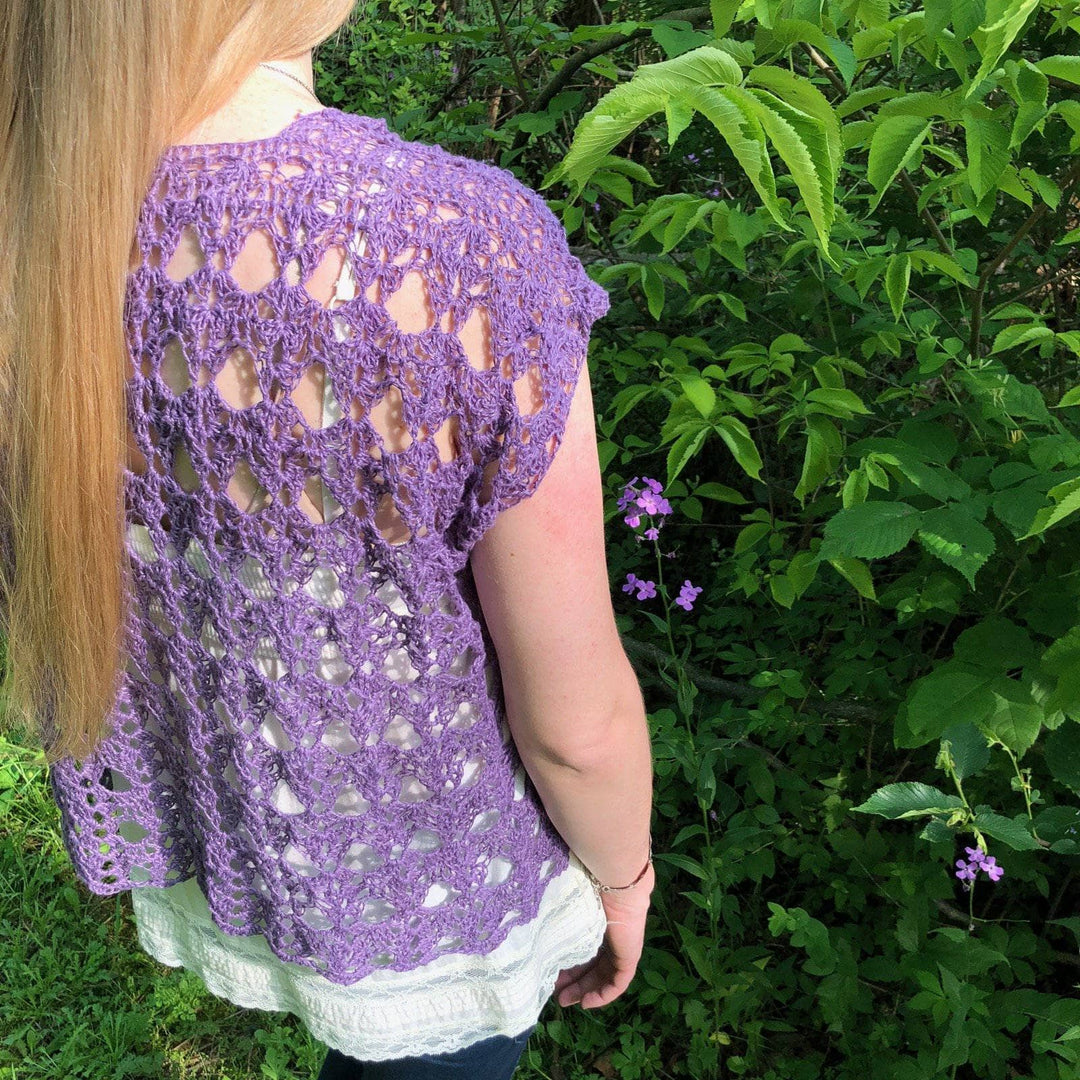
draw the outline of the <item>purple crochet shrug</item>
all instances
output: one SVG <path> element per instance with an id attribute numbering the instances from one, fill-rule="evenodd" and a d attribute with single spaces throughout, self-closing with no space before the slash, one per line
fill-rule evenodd
<path id="1" fill-rule="evenodd" d="M 469 550 L 501 510 L 531 495 L 559 445 L 593 321 L 608 309 L 608 294 L 588 277 L 545 201 L 506 170 L 397 137 L 382 121 L 329 108 L 303 115 L 275 136 L 250 142 L 169 147 L 161 157 L 140 216 L 126 299 L 130 449 L 124 477 L 131 579 L 126 663 L 106 741 L 84 762 L 63 758 L 49 770 L 66 849 L 81 880 L 98 895 L 198 878 L 218 927 L 230 935 L 263 934 L 276 955 L 347 985 L 377 969 L 410 970 L 448 952 L 488 953 L 537 912 L 546 881 L 568 866 L 568 848 L 547 817 L 509 736 L 496 661 L 468 567 Z"/>

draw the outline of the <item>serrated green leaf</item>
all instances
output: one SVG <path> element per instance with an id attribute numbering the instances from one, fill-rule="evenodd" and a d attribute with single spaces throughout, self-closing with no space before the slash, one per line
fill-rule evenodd
<path id="1" fill-rule="evenodd" d="M 731 451 L 741 468 L 754 479 L 760 479 L 762 460 L 746 425 L 735 416 L 722 416 L 716 423 L 716 430 Z"/>
<path id="2" fill-rule="evenodd" d="M 976 774 L 989 763 L 991 753 L 986 736 L 972 723 L 966 722 L 952 725 L 943 731 L 941 737 L 943 747 L 948 741 L 950 754 L 953 759 L 957 778 L 962 781 Z"/>
<path id="3" fill-rule="evenodd" d="M 1009 160 L 1008 148 L 1010 139 L 1008 130 L 993 118 L 973 115 L 969 112 L 962 118 L 968 159 L 967 177 L 977 200 L 981 201 L 996 185 Z"/>
<path id="4" fill-rule="evenodd" d="M 909 691 L 906 703 L 906 723 L 908 731 L 914 739 L 897 740 L 898 744 L 909 748 L 920 746 L 941 737 L 945 730 L 959 723 L 979 724 L 994 708 L 992 689 L 996 676 L 970 670 L 956 664 L 946 664 L 915 682 Z"/>
<path id="5" fill-rule="evenodd" d="M 669 97 L 664 103 L 664 118 L 667 122 L 667 148 L 671 149 L 675 144 L 675 140 L 690 126 L 690 122 L 693 118 L 693 110 L 679 101 L 676 97 Z"/>
<path id="6" fill-rule="evenodd" d="M 600 99 L 582 118 L 578 125 L 569 151 L 562 161 L 544 178 L 541 188 L 564 178 L 569 180 L 576 195 L 612 149 L 645 120 L 659 112 L 666 112 L 666 102 L 673 98 L 684 108 L 698 109 L 692 98 L 694 89 L 708 91 L 718 86 L 739 84 L 742 77 L 742 70 L 726 51 L 710 43 L 663 62 L 639 67 L 629 82 L 615 87 Z M 740 147 L 747 137 L 740 131 L 730 131 L 734 116 L 729 110 L 724 122 Z M 740 152 L 733 146 L 733 151 L 742 163 Z"/>
<path id="7" fill-rule="evenodd" d="M 686 465 L 695 455 L 707 436 L 709 429 L 703 422 L 701 425 L 682 433 L 675 441 L 669 450 L 667 458 L 667 484 L 671 484 L 678 476 Z"/>
<path id="8" fill-rule="evenodd" d="M 996 335 L 991 352 L 993 354 L 1026 345 L 1036 341 L 1053 338 L 1053 331 L 1048 327 L 1042 325 L 1024 324 L 1015 324 L 1004 328 Z"/>
<path id="9" fill-rule="evenodd" d="M 843 441 L 839 431 L 831 421 L 820 415 L 806 416 L 807 442 L 801 476 L 794 492 L 795 497 L 802 500 L 830 475 L 834 472 L 838 464 L 843 447 Z"/>
<path id="10" fill-rule="evenodd" d="M 1041 658 L 1041 674 L 1051 682 L 1052 690 L 1043 704 L 1048 711 L 1062 711 L 1072 718 L 1080 717 L 1080 627 L 1074 627 L 1050 645 Z"/>
<path id="11" fill-rule="evenodd" d="M 1004 693 L 992 690 L 994 704 L 988 715 L 977 723 L 983 732 L 995 738 L 1010 749 L 1019 757 L 1026 753 L 1034 743 L 1041 729 L 1044 717 L 1043 711 L 1023 688 L 1016 683 L 999 684 Z"/>
<path id="12" fill-rule="evenodd" d="M 975 279 L 968 273 L 952 258 L 941 252 L 928 250 L 920 250 L 909 252 L 913 267 L 917 272 L 924 266 L 932 267 L 968 287 L 974 287 Z"/>
<path id="13" fill-rule="evenodd" d="M 1056 55 L 1045 57 L 1033 64 L 1037 70 L 1045 75 L 1080 85 L 1080 56 L 1074 55 Z"/>
<path id="14" fill-rule="evenodd" d="M 874 792 L 865 802 L 851 808 L 853 812 L 872 813 L 893 820 L 936 813 L 943 813 L 962 805 L 958 796 L 948 794 L 922 782 L 902 782 L 887 785 Z"/>
<path id="15" fill-rule="evenodd" d="M 1008 0 L 1008 2 L 994 4 L 995 11 L 993 17 L 988 8 L 987 17 L 990 22 L 982 27 L 980 48 L 982 59 L 979 69 L 965 91 L 964 98 L 970 98 L 989 74 L 994 70 L 1002 56 L 1012 43 L 1032 12 L 1039 6 L 1039 0 Z"/>
<path id="16" fill-rule="evenodd" d="M 740 493 L 731 487 L 715 482 L 709 482 L 695 488 L 693 494 L 700 498 L 706 498 L 721 502 L 736 504 L 745 504 L 749 501 Z"/>
<path id="17" fill-rule="evenodd" d="M 981 832 L 1005 844 L 1013 850 L 1039 850 L 1040 845 L 1032 834 L 1026 815 L 1021 818 L 1009 818 L 990 811 L 983 811 L 976 814 L 973 823 Z"/>
<path id="18" fill-rule="evenodd" d="M 953 505 L 937 508 L 925 512 L 919 526 L 918 537 L 923 546 L 948 566 L 960 571 L 973 589 L 975 575 L 997 548 L 992 532 L 960 505 Z"/>
<path id="19" fill-rule="evenodd" d="M 849 473 L 842 490 L 842 506 L 845 508 L 865 502 L 869 493 L 869 480 L 866 470 L 862 468 L 856 468 Z"/>
<path id="20" fill-rule="evenodd" d="M 731 88 L 727 94 L 740 98 L 756 117 L 773 148 L 790 171 L 822 244 L 827 244 L 833 220 L 835 180 L 824 125 L 814 117 L 800 111 L 766 90 Z"/>
<path id="21" fill-rule="evenodd" d="M 926 138 L 932 126 L 931 121 L 915 116 L 900 115 L 887 117 L 879 122 L 875 128 L 871 142 L 868 162 L 867 179 L 875 190 L 875 196 L 871 201 L 870 210 L 875 207 L 900 171 L 914 156 Z"/>
<path id="22" fill-rule="evenodd" d="M 852 585 L 860 595 L 865 598 L 876 602 L 876 593 L 870 571 L 866 564 L 857 559 L 851 558 L 836 558 L 828 560 L 835 570 Z"/>
<path id="23" fill-rule="evenodd" d="M 830 559 L 846 557 L 873 559 L 886 557 L 895 553 L 907 545 L 918 529 L 921 515 L 916 509 L 903 502 L 879 502 L 866 502 L 840 510 L 825 524 L 823 541 L 820 553 L 823 558 Z"/>
<path id="24" fill-rule="evenodd" d="M 808 391 L 805 400 L 823 405 L 833 411 L 833 415 L 846 419 L 855 414 L 865 415 L 870 411 L 857 394 L 844 388 L 825 386 Z"/>
<path id="25" fill-rule="evenodd" d="M 774 574 L 769 580 L 771 594 L 776 603 L 789 610 L 794 603 L 796 598 L 795 588 L 789 577 L 782 574 Z"/>
<path id="26" fill-rule="evenodd" d="M 900 321 L 909 286 L 911 267 L 911 259 L 909 254 L 905 252 L 890 255 L 885 273 L 885 289 L 894 318 L 898 322 Z"/>
<path id="27" fill-rule="evenodd" d="M 675 376 L 687 397 L 702 416 L 707 419 L 712 413 L 716 404 L 716 394 L 709 382 L 696 372 L 681 372 Z"/>
<path id="28" fill-rule="evenodd" d="M 710 0 L 710 12 L 713 23 L 714 36 L 719 39 L 724 37 L 728 32 L 743 0 Z"/>
<path id="29" fill-rule="evenodd" d="M 655 319 L 659 319 L 664 307 L 666 296 L 666 288 L 663 277 L 656 271 L 655 267 L 649 264 L 642 265 L 641 285 L 645 294 L 650 315 Z"/>
<path id="30" fill-rule="evenodd" d="M 808 551 L 803 551 L 798 553 L 790 560 L 787 571 L 787 577 L 791 580 L 797 595 L 801 596 L 815 579 L 818 571 L 819 563 L 817 556 Z"/>
<path id="31" fill-rule="evenodd" d="M 733 549 L 734 554 L 739 554 L 753 547 L 772 531 L 772 525 L 767 522 L 752 522 L 740 530 L 737 535 Z"/>
<path id="32" fill-rule="evenodd" d="M 1038 511 L 1028 531 L 1021 539 L 1025 539 L 1040 534 L 1075 513 L 1080 507 L 1080 477 L 1052 487 L 1048 493 L 1054 504 Z"/>

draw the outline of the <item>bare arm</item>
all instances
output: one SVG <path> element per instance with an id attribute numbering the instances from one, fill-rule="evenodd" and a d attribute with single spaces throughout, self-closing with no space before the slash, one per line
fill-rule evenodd
<path id="1" fill-rule="evenodd" d="M 498 655 L 510 728 L 518 751 L 550 818 L 573 851 L 601 882 L 618 886 L 633 881 L 646 861 L 652 798 L 652 761 L 646 718 L 638 682 L 619 640 L 612 608 L 604 544 L 601 483 L 588 372 L 583 365 L 560 448 L 534 494 L 502 512 L 473 549 L 470 563 L 484 615 Z"/>

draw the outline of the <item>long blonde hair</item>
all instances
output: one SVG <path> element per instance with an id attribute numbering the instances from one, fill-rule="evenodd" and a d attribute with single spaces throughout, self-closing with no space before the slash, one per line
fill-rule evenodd
<path id="1" fill-rule="evenodd" d="M 6 637 L 6 664 L 0 691 L 0 721 L 5 729 L 18 722 L 43 745 L 49 762 L 70 756 L 81 762 L 102 741 L 122 670 L 126 591 L 130 582 L 121 484 L 128 443 L 125 389 L 130 364 L 123 325 L 124 294 L 137 217 L 161 151 L 223 105 L 261 60 L 301 54 L 347 24 L 356 0 L 19 0 L 3 0 L 0 11 L 0 629 Z"/>

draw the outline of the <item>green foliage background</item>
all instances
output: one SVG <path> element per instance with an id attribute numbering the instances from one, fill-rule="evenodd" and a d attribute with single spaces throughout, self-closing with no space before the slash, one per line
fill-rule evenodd
<path id="1" fill-rule="evenodd" d="M 1077 3 L 1052 0 L 721 0 L 689 9 L 635 1 L 504 6 L 501 0 L 437 4 L 363 1 L 358 28 L 316 60 L 323 101 L 385 118 L 399 134 L 501 164 L 544 192 L 613 308 L 595 328 L 590 360 L 610 518 L 609 555 L 621 631 L 647 692 L 657 778 L 654 832 L 658 881 L 645 957 L 630 991 L 599 1013 L 548 1006 L 522 1066 L 523 1076 L 906 1080 L 982 1077 L 1063 1080 L 1080 1076 L 1078 839 L 1080 778 L 1080 338 L 1076 308 L 1080 118 Z M 674 507 L 655 545 L 643 543 L 615 506 L 625 484 L 641 474 L 660 478 Z M 640 603 L 619 590 L 626 573 L 704 587 L 692 613 L 672 606 L 670 592 Z M 176 1062 L 167 1040 L 181 1038 L 185 1016 L 147 1013 L 171 1076 L 243 1075 Z M 953 864 L 977 843 L 995 855 L 1006 874 L 964 892 Z M 3 866 L 28 874 L 18 800 L 3 800 Z M 27 1059 L 25 1004 L 9 1007 L 0 1063 Z M 8 787 L 33 781 L 17 748 L 8 747 Z M 290 1075 L 278 1051 L 267 1075 Z"/>

